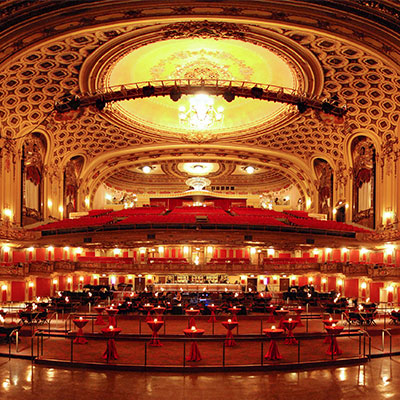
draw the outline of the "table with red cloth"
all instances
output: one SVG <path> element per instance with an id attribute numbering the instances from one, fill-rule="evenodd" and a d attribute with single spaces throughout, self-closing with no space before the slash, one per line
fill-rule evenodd
<path id="1" fill-rule="evenodd" d="M 332 326 L 324 326 L 327 331 L 327 332 L 331 337 L 331 341 L 328 348 L 326 352 L 326 354 L 331 355 L 339 355 L 343 353 L 339 347 L 336 337 L 343 331 L 344 327 L 336 325 L 336 326 L 330 325 Z"/>
<path id="2" fill-rule="evenodd" d="M 279 322 L 278 327 L 279 329 L 283 329 L 283 321 L 285 317 L 289 312 L 289 310 L 288 310 L 279 309 L 274 311 L 276 314 Z"/>
<path id="3" fill-rule="evenodd" d="M 73 319 L 73 323 L 77 326 L 78 330 L 75 338 L 73 342 L 75 344 L 86 344 L 88 343 L 87 339 L 83 337 L 83 328 L 89 321 L 90 320 L 81 318 L 83 319 L 77 318 L 79 319 Z"/>
<path id="4" fill-rule="evenodd" d="M 192 342 L 189 356 L 185 357 L 187 361 L 192 361 L 196 362 L 201 360 L 202 359 L 197 343 L 194 339 L 203 335 L 205 331 L 204 329 L 184 329 L 184 333 L 187 337 L 191 337 L 193 339 Z"/>
<path id="5" fill-rule="evenodd" d="M 150 342 L 149 343 L 150 346 L 158 347 L 163 346 L 158 338 L 159 337 L 158 332 L 164 324 L 164 321 L 156 319 L 152 320 L 146 321 L 152 331 L 152 338 Z"/>
<path id="6" fill-rule="evenodd" d="M 143 308 L 147 313 L 147 315 L 145 320 L 146 322 L 151 320 L 152 319 L 151 315 L 151 311 L 154 309 L 154 305 L 150 304 L 146 304 L 142 306 L 144 307 Z"/>
<path id="7" fill-rule="evenodd" d="M 274 312 L 276 308 L 272 305 L 269 305 L 271 306 L 266 307 L 266 311 L 269 315 L 267 321 L 268 322 L 275 323 L 275 321 Z"/>
<path id="8" fill-rule="evenodd" d="M 114 338 L 121 332 L 121 328 L 112 328 L 114 329 L 107 328 L 103 328 L 101 331 L 108 340 L 107 341 L 107 346 L 102 356 L 102 358 L 108 360 L 116 360 L 120 357 L 119 356 L 117 352 Z"/>
<path id="9" fill-rule="evenodd" d="M 200 314 L 200 310 L 199 309 L 189 308 L 185 310 L 186 314 L 189 316 L 188 321 L 188 328 L 191 328 L 192 326 L 196 327 L 195 317 L 194 319 L 194 317 Z"/>
<path id="10" fill-rule="evenodd" d="M 282 323 L 284 330 L 288 331 L 287 332 L 286 338 L 284 342 L 286 344 L 298 344 L 298 342 L 293 335 L 293 331 L 299 322 L 296 320 L 283 320 Z"/>
<path id="11" fill-rule="evenodd" d="M 322 320 L 322 321 L 324 325 L 325 330 L 326 328 L 326 326 L 331 326 L 333 324 L 337 325 L 338 321 L 339 320 L 330 318 L 331 319 L 326 320 Z M 325 338 L 324 343 L 327 343 L 325 344 L 331 343 L 331 336 L 329 336 L 329 335 Z"/>
<path id="12" fill-rule="evenodd" d="M 297 326 L 299 327 L 303 327 L 304 325 L 302 323 L 301 319 L 301 315 L 305 310 L 305 309 L 299 306 L 300 307 L 292 309 L 296 314 L 296 321 L 298 322 Z"/>
<path id="13" fill-rule="evenodd" d="M 233 307 L 232 307 L 228 309 L 229 311 L 232 315 L 232 320 L 236 322 L 237 322 L 237 314 L 240 310 L 241 312 L 241 308 L 235 306 Z"/>
<path id="14" fill-rule="evenodd" d="M 110 326 L 116 327 L 117 325 L 116 314 L 117 314 L 119 310 L 116 308 L 112 308 L 106 308 L 105 310 L 108 315 L 109 319 L 108 324 Z"/>
<path id="15" fill-rule="evenodd" d="M 284 329 L 263 329 L 263 333 L 269 338 L 271 339 L 270 347 L 269 347 L 268 351 L 265 355 L 265 359 L 268 360 L 273 361 L 282 359 L 282 357 L 279 352 L 277 344 L 275 339 L 283 335 L 284 331 Z"/>
<path id="16" fill-rule="evenodd" d="M 165 311 L 166 311 L 166 307 L 162 306 L 158 306 L 153 308 L 154 313 L 158 316 L 159 319 L 162 319 L 162 317 Z"/>
<path id="17" fill-rule="evenodd" d="M 95 325 L 104 325 L 106 324 L 102 316 L 102 314 L 106 308 L 107 307 L 99 306 L 95 306 L 94 309 L 98 315 L 97 316 L 95 323 Z"/>
<path id="18" fill-rule="evenodd" d="M 233 321 L 227 320 L 229 321 L 223 321 L 221 322 L 223 326 L 227 329 L 227 333 L 225 341 L 225 346 L 228 347 L 232 347 L 236 345 L 236 343 L 233 338 L 233 335 L 232 330 L 238 326 L 238 322 L 237 321 Z"/>
<path id="19" fill-rule="evenodd" d="M 216 322 L 216 320 L 215 311 L 219 310 L 219 307 L 217 305 L 213 304 L 206 305 L 208 306 L 206 307 L 210 310 L 211 314 L 210 318 L 209 318 L 208 322 L 213 323 L 211 322 Z"/>

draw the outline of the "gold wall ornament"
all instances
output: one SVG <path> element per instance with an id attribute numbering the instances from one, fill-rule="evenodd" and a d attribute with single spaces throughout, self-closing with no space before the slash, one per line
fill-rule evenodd
<path id="1" fill-rule="evenodd" d="M 249 30 L 247 27 L 233 23 L 219 22 L 212 22 L 205 20 L 203 21 L 196 21 L 180 22 L 166 26 L 162 31 L 163 39 L 199 38 L 231 39 L 244 40 L 246 32 Z"/>

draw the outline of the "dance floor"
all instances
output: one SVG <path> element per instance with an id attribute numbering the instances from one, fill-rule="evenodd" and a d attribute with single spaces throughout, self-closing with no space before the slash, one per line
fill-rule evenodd
<path id="1" fill-rule="evenodd" d="M 337 341 L 342 353 L 333 355 L 327 354 L 330 346 L 326 341 L 324 325 L 319 315 L 314 314 L 312 319 L 303 319 L 303 326 L 295 328 L 293 333 L 300 344 L 285 344 L 284 337 L 276 342 L 282 359 L 270 361 L 265 358 L 271 341 L 262 334 L 262 330 L 279 324 L 270 322 L 265 315 L 238 316 L 238 328 L 233 329 L 235 347 L 224 346 L 227 329 L 222 325 L 231 315 L 218 315 L 215 324 L 209 322 L 209 316 L 195 316 L 197 329 L 203 329 L 205 334 L 196 340 L 201 357 L 199 361 L 187 361 L 192 345 L 190 338 L 184 339 L 183 330 L 187 328 L 189 318 L 185 316 L 164 316 L 164 323 L 159 332 L 160 346 L 151 346 L 151 330 L 145 320 L 146 316 L 130 315 L 117 316 L 117 325 L 121 332 L 114 342 L 119 356 L 117 360 L 106 360 L 102 357 L 107 347 L 107 339 L 100 331 L 106 326 L 94 324 L 95 315 L 82 314 L 83 318 L 88 317 L 89 321 L 83 330 L 88 340 L 88 344 L 73 344 L 72 339 L 76 337 L 77 327 L 69 321 L 53 320 L 50 325 L 51 336 L 39 341 L 39 360 L 54 360 L 81 363 L 109 364 L 157 367 L 222 367 L 283 365 L 301 363 L 326 362 L 332 360 L 358 359 L 364 352 L 364 337 L 348 336 L 349 328 L 344 321 L 338 321 L 338 325 L 344 325 L 344 329 Z M 371 354 L 377 355 L 389 352 L 389 334 L 385 334 L 383 347 L 382 336 L 383 320 L 378 319 L 376 326 L 366 327 L 371 339 Z M 28 356 L 32 353 L 30 332 L 30 327 L 22 327 L 17 354 L 15 344 L 11 344 L 11 353 Z M 400 352 L 400 327 L 389 325 L 392 341 L 392 352 Z M 0 346 L 0 353 L 8 355 L 9 345 L 3 342 Z M 351 332 L 358 332 L 363 327 L 351 326 Z M 36 356 L 38 339 L 35 337 L 33 351 Z M 47 332 L 49 327 L 46 323 L 38 328 Z M 365 351 L 368 355 L 368 335 L 365 341 Z M 65 326 L 69 331 L 65 336 Z"/>

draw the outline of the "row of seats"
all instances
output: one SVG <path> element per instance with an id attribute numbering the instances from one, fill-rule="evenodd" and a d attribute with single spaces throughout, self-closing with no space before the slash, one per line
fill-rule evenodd
<path id="1" fill-rule="evenodd" d="M 344 223 L 333 221 L 318 220 L 313 218 L 309 218 L 303 219 L 305 218 L 288 217 L 288 221 L 293 224 L 296 225 L 309 228 L 329 230 L 345 231 L 356 232 L 369 232 L 368 230 L 354 226 Z"/>
<path id="2" fill-rule="evenodd" d="M 309 217 L 306 212 L 297 210 L 291 211 L 279 212 L 272 210 L 238 207 L 232 208 L 232 215 L 221 208 L 211 207 L 178 207 L 166 214 L 164 207 L 139 207 L 112 212 L 108 210 L 92 210 L 88 216 L 84 216 L 76 219 L 67 219 L 40 226 L 32 229 L 38 231 L 68 229 L 96 226 L 101 226 L 109 224 L 122 225 L 173 224 L 194 224 L 198 222 L 221 225 L 277 226 L 282 227 L 289 226 L 284 222 L 289 222 L 293 226 L 325 230 L 329 230 L 355 232 L 369 232 L 368 230 L 347 224 L 334 221 L 324 221 Z M 195 217 L 205 216 L 204 220 L 200 221 Z"/>
<path id="3" fill-rule="evenodd" d="M 239 207 L 232 207 L 230 210 L 233 214 L 245 216 L 261 216 L 279 218 L 283 218 L 286 216 L 281 212 L 280 212 L 273 210 L 257 208 Z"/>

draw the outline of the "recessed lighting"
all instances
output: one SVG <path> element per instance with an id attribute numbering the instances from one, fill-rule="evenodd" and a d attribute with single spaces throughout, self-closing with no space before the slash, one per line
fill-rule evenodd
<path id="1" fill-rule="evenodd" d="M 243 169 L 247 172 L 245 173 L 252 174 L 255 172 L 255 168 L 252 166 L 247 166 Z"/>
<path id="2" fill-rule="evenodd" d="M 144 166 L 140 169 L 142 169 L 142 172 L 147 174 L 151 172 L 152 171 L 152 167 L 148 166 Z"/>

